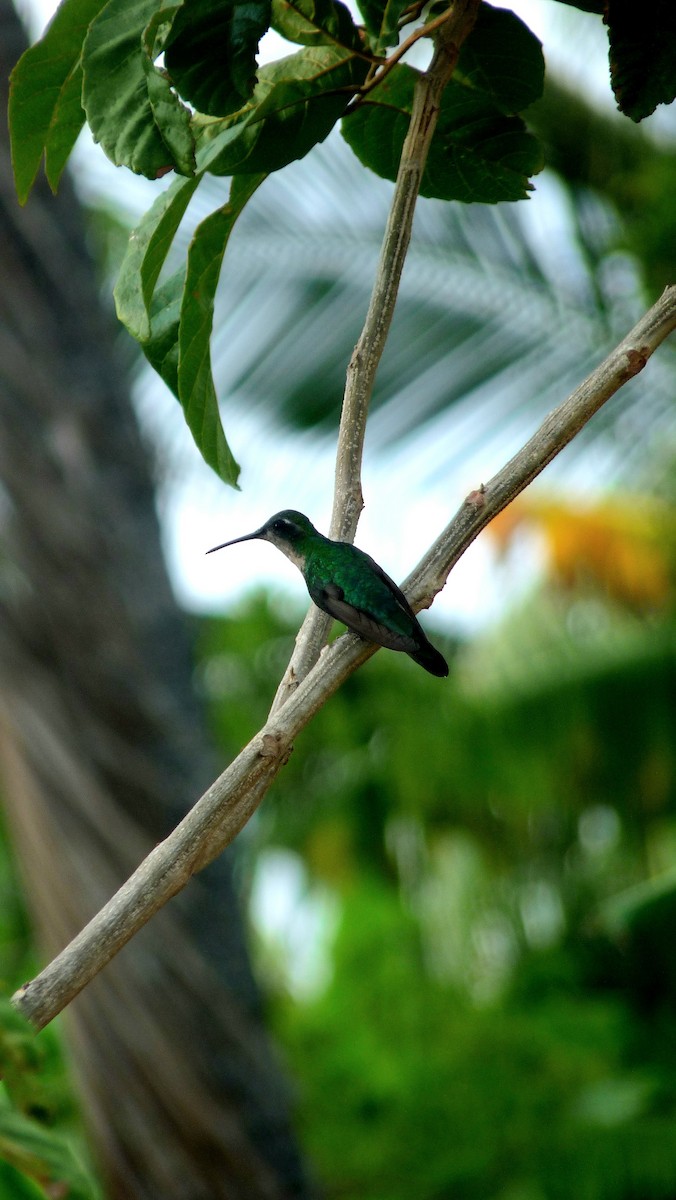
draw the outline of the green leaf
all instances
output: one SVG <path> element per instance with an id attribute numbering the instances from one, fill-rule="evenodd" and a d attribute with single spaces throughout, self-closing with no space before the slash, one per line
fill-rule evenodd
<path id="1" fill-rule="evenodd" d="M 143 40 L 144 31 L 155 11 L 157 0 L 110 0 L 91 25 L 83 49 L 83 103 L 93 136 L 116 165 L 125 165 L 135 172 L 154 179 L 172 169 L 183 175 L 194 174 L 193 138 L 190 129 L 190 114 L 172 91 L 168 80 L 154 67 L 145 50 Z"/>
<path id="2" fill-rule="evenodd" d="M 340 47 L 313 46 L 263 67 L 251 101 L 238 114 L 220 119 L 195 117 L 194 124 L 197 140 L 197 161 L 199 169 L 219 175 L 272 172 L 303 156 L 317 143 L 323 141 L 343 112 L 351 95 L 366 76 L 367 65 L 364 60 Z"/>
<path id="3" fill-rule="evenodd" d="M 186 420 L 202 456 L 224 481 L 236 486 L 239 469 L 230 450 L 222 428 L 211 370 L 210 347 L 215 296 L 225 249 L 238 216 L 265 176 L 261 175 L 233 179 L 228 203 L 205 219 L 194 233 L 186 264 L 159 287 L 155 286 L 172 240 L 198 180 L 178 181 L 158 200 L 132 236 L 116 290 L 117 314 L 140 344 L 147 359 L 180 401 Z"/>
<path id="4" fill-rule="evenodd" d="M 609 31 L 611 84 L 620 110 L 637 122 L 651 114 L 659 104 L 670 104 L 676 97 L 676 6 L 673 0 L 643 0 L 638 14 L 635 6 L 624 0 L 606 0 L 605 18 Z"/>
<path id="5" fill-rule="evenodd" d="M 186 269 L 185 264 L 154 291 L 150 308 L 151 334 L 147 340 L 141 343 L 141 347 L 147 359 L 178 399 L 178 337 L 181 306 L 185 287 Z"/>
<path id="6" fill-rule="evenodd" d="M 540 41 L 515 14 L 507 10 L 495 8 L 484 2 L 480 7 L 474 28 L 461 50 L 458 63 L 453 77 L 456 82 L 463 83 L 481 92 L 505 113 L 517 113 L 540 98 L 543 90 L 545 64 Z"/>
<path id="7" fill-rule="evenodd" d="M 383 53 L 388 46 L 397 45 L 399 38 L 399 21 L 405 9 L 409 6 L 410 0 L 358 0 L 359 9 L 363 16 L 367 30 L 371 36 L 373 50 L 377 53 Z"/>
<path id="8" fill-rule="evenodd" d="M 247 0 L 237 3 L 232 0 L 190 0 L 178 9 L 165 40 L 165 65 L 172 83 L 182 97 L 202 113 L 220 116 L 236 111 L 252 94 L 256 81 L 258 43 L 270 24 L 270 0 Z"/>
<path id="9" fill-rule="evenodd" d="M 476 25 L 462 48 L 456 72 L 443 94 L 440 114 L 421 187 L 421 194 L 443 199 L 490 203 L 524 198 L 530 189 L 529 176 L 542 168 L 541 148 L 518 117 L 510 115 L 540 98 L 544 80 L 544 64 L 541 45 L 527 27 L 509 11 L 495 9 L 485 3 L 480 7 Z M 400 64 L 372 91 L 367 100 L 343 121 L 343 135 L 362 163 L 386 178 L 395 179 L 412 108 L 414 86 L 420 74 Z"/>
<path id="10" fill-rule="evenodd" d="M 78 1161 L 66 1139 L 11 1108 L 3 1101 L 0 1105 L 0 1159 L 41 1185 L 40 1195 L 46 1194 L 67 1196 L 73 1200 L 93 1200 L 98 1194 L 97 1189 Z M 33 1195 L 28 1188 L 25 1195 Z"/>
<path id="11" fill-rule="evenodd" d="M 181 400 L 179 377 L 179 351 L 182 308 L 186 302 L 186 268 L 183 267 L 155 292 L 152 305 L 152 337 L 141 346 L 147 359 L 181 403 L 186 420 L 196 445 L 205 460 L 226 483 L 236 487 L 239 469 L 223 433 L 209 360 L 196 371 L 193 378 L 187 377 L 188 405 Z M 185 328 L 192 328 L 189 319 Z"/>
<path id="12" fill-rule="evenodd" d="M 10 1197 L 14 1200 L 45 1200 L 45 1194 L 42 1188 L 16 1169 L 0 1161 L 0 1196 Z"/>
<path id="13" fill-rule="evenodd" d="M 178 396 L 193 436 L 206 462 L 228 483 L 236 484 L 239 470 L 224 437 L 211 370 L 210 341 L 213 323 L 214 302 L 223 256 L 234 225 L 243 208 L 264 179 L 265 175 L 233 179 L 228 203 L 205 219 L 196 230 L 188 254 L 187 272 L 180 317 L 178 355 Z"/>
<path id="14" fill-rule="evenodd" d="M 117 316 L 136 340 L 142 342 L 151 338 L 150 307 L 158 277 L 186 209 L 201 179 L 199 175 L 190 179 L 178 178 L 155 201 L 131 235 L 114 291 Z"/>
<path id="15" fill-rule="evenodd" d="M 351 49 L 361 49 L 361 41 L 359 32 L 347 7 L 338 0 L 272 0 L 271 27 L 288 41 L 304 45 L 336 44 Z"/>
<path id="16" fill-rule="evenodd" d="M 85 118 L 81 103 L 82 77 L 80 63 L 82 45 L 90 23 L 103 6 L 104 0 L 63 0 L 42 38 L 24 53 L 12 71 L 10 84 L 9 119 L 13 168 L 19 202 L 25 203 L 35 180 L 44 152 L 46 176 L 54 192 Z"/>
<path id="17" fill-rule="evenodd" d="M 452 80 L 443 93 L 441 109 L 422 182 L 420 194 L 441 199 L 488 203 L 526 198 L 530 189 L 529 176 L 542 168 L 542 155 L 538 142 L 526 130 L 521 118 L 504 115 L 481 93 Z M 419 73 L 404 65 L 397 65 L 373 93 L 374 103 L 367 101 L 343 121 L 342 130 L 344 137 L 362 163 L 384 178 L 395 179 L 412 108 L 414 89 Z"/>

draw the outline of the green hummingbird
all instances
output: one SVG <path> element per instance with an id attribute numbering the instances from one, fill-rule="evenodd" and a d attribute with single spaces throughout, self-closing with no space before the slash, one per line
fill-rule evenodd
<path id="1" fill-rule="evenodd" d="M 316 605 L 360 637 L 391 649 L 404 652 L 431 674 L 440 677 L 448 676 L 448 666 L 442 655 L 429 641 L 402 591 L 370 556 L 350 543 L 332 540 L 320 534 L 305 515 L 295 510 L 285 510 L 275 514 L 258 530 L 211 548 L 208 553 L 245 541 L 258 539 L 269 541 L 297 566 L 303 575 L 311 598 Z"/>

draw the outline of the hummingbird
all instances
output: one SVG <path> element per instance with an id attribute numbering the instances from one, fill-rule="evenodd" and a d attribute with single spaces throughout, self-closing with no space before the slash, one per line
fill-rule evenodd
<path id="1" fill-rule="evenodd" d="M 440 677 L 447 677 L 449 669 L 444 657 L 428 640 L 403 592 L 370 556 L 350 543 L 332 540 L 321 534 L 304 514 L 294 510 L 284 510 L 273 515 L 256 531 L 211 548 L 208 553 L 249 540 L 265 540 L 277 547 L 302 572 L 311 600 L 322 610 L 341 622 L 356 635 L 390 649 L 404 652 L 431 674 Z"/>

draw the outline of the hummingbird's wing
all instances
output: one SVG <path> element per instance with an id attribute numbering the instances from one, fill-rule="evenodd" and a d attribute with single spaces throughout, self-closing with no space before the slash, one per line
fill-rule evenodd
<path id="1" fill-rule="evenodd" d="M 306 562 L 305 579 L 311 597 L 317 606 L 344 624 L 358 636 L 390 649 L 407 653 L 426 670 L 435 676 L 448 676 L 448 666 L 444 658 L 428 640 L 403 592 L 372 558 L 352 545 L 343 544 L 339 559 L 331 563 L 331 574 L 327 580 L 326 562 L 320 564 L 320 571 L 312 560 Z"/>
<path id="2" fill-rule="evenodd" d="M 369 612 L 357 607 L 345 600 L 343 589 L 335 583 L 327 583 L 322 587 L 312 591 L 311 596 L 316 604 L 330 615 L 344 624 L 353 632 L 366 639 L 388 648 L 409 653 L 416 650 L 418 645 L 417 638 L 393 628 Z M 399 593 L 405 605 L 404 612 L 413 616 L 402 593 Z"/>
<path id="3" fill-rule="evenodd" d="M 430 673 L 438 677 L 447 677 L 449 672 L 448 664 L 441 653 L 431 644 L 403 592 L 375 560 L 366 555 L 381 583 L 387 587 L 397 615 L 397 622 L 403 620 L 405 629 L 410 626 L 410 634 L 399 632 L 397 642 L 391 639 L 398 635 L 387 625 L 378 628 L 388 636 L 387 642 L 381 635 L 367 634 L 372 639 L 389 648 L 401 649 L 410 654 L 413 660 Z M 392 620 L 392 609 L 387 619 Z"/>

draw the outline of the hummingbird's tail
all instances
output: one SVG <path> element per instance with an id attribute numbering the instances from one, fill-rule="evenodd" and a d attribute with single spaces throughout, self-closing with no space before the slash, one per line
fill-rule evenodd
<path id="1" fill-rule="evenodd" d="M 418 664 L 431 674 L 438 677 L 447 677 L 449 673 L 449 668 L 447 663 L 443 656 L 429 641 L 426 640 L 413 651 L 409 651 L 409 656 Z"/>

